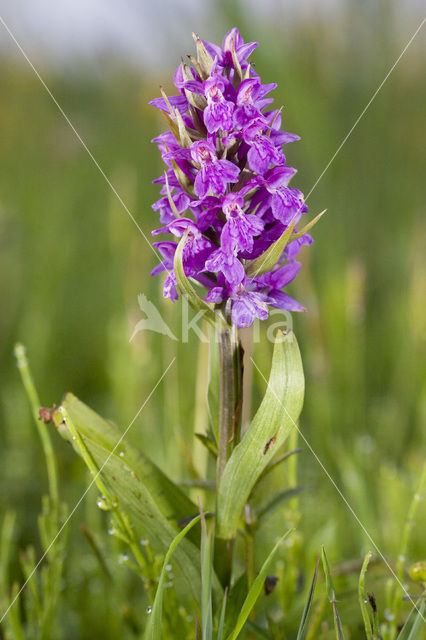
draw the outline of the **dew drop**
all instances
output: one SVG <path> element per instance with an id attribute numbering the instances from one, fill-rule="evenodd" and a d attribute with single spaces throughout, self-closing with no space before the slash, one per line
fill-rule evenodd
<path id="1" fill-rule="evenodd" d="M 149 540 L 144 538 L 141 538 L 140 542 L 141 546 L 144 546 L 145 547 L 149 545 Z"/>
<path id="2" fill-rule="evenodd" d="M 118 558 L 118 562 L 119 564 L 123 564 L 127 562 L 128 562 L 129 558 L 130 557 L 126 554 L 120 554 Z"/>
<path id="3" fill-rule="evenodd" d="M 124 452 L 122 451 L 120 451 L 119 454 L 120 457 L 124 457 Z"/>
<path id="4" fill-rule="evenodd" d="M 152 611 L 152 607 L 150 606 L 149 605 L 146 609 L 146 614 L 148 614 L 149 615 Z"/>
<path id="5" fill-rule="evenodd" d="M 75 441 L 76 440 L 76 436 L 72 436 L 72 440 Z"/>
<path id="6" fill-rule="evenodd" d="M 168 572 L 170 572 L 172 569 L 172 565 L 170 564 L 168 564 L 165 566 L 165 570 Z"/>

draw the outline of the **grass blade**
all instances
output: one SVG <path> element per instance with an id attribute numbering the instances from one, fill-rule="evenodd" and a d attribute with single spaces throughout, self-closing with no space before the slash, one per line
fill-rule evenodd
<path id="1" fill-rule="evenodd" d="M 413 608 L 404 626 L 398 636 L 396 640 L 420 640 L 421 636 L 419 632 L 422 624 L 424 624 L 424 615 L 426 611 L 426 601 L 424 598 L 417 610 L 416 614 L 414 614 L 415 609 Z M 414 622 L 410 621 L 414 615 Z"/>
<path id="2" fill-rule="evenodd" d="M 255 579 L 249 591 L 239 614 L 236 625 L 228 640 L 236 640 L 253 608 L 263 588 L 264 582 L 270 565 L 282 542 L 293 530 L 289 529 L 276 544 L 265 561 L 259 573 Z"/>
<path id="3" fill-rule="evenodd" d="M 213 564 L 214 524 L 213 522 L 208 532 L 207 529 L 207 523 L 201 505 L 199 505 L 201 517 L 201 571 L 202 593 L 201 601 L 202 621 L 202 640 L 212 640 L 213 627 L 212 620 L 212 586 Z"/>
<path id="4" fill-rule="evenodd" d="M 225 589 L 221 610 L 219 621 L 218 628 L 217 640 L 223 640 L 224 627 L 227 601 L 228 591 L 228 587 L 225 588 Z"/>
<path id="5" fill-rule="evenodd" d="M 162 636 L 162 609 L 163 601 L 164 581 L 166 573 L 166 567 L 169 563 L 174 551 L 181 541 L 192 528 L 196 524 L 200 521 L 201 516 L 196 516 L 173 540 L 164 559 L 156 593 L 149 620 L 144 636 L 144 640 L 161 640 Z"/>
<path id="6" fill-rule="evenodd" d="M 360 574 L 358 590 L 359 600 L 361 610 L 364 623 L 367 640 L 371 640 L 373 639 L 371 622 L 369 614 L 369 610 L 367 606 L 367 602 L 365 590 L 365 578 L 367 570 L 368 565 L 370 561 L 372 555 L 370 551 L 366 554 Z"/>
<path id="7" fill-rule="evenodd" d="M 317 579 L 319 567 L 320 559 L 319 555 L 316 565 L 313 576 L 308 595 L 304 608 L 296 640 L 302 640 L 305 638 L 307 629 L 307 624 L 313 600 Z"/>
<path id="8" fill-rule="evenodd" d="M 323 567 L 324 572 L 326 581 L 326 588 L 327 596 L 333 608 L 334 624 L 335 625 L 336 637 L 339 640 L 345 640 L 345 636 L 343 630 L 342 624 L 340 618 L 337 607 L 337 602 L 332 578 L 330 568 L 324 547 L 322 547 L 321 555 Z"/>

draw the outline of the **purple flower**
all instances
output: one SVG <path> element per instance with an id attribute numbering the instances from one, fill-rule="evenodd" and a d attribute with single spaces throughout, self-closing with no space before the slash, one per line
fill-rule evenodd
<path id="1" fill-rule="evenodd" d="M 228 160 L 224 159 L 218 159 L 215 149 L 211 143 L 207 141 L 195 141 L 191 147 L 191 156 L 194 161 L 200 165 L 200 169 L 195 177 L 194 188 L 196 194 L 203 199 L 211 189 L 213 195 L 222 195 L 225 191 L 228 184 L 237 182 L 239 177 L 240 170 L 237 166 Z"/>
<path id="2" fill-rule="evenodd" d="M 170 105 L 173 109 L 177 109 L 183 115 L 188 109 L 188 102 L 185 96 L 180 95 L 178 96 L 174 96 L 168 97 L 168 101 Z M 148 105 L 154 106 L 161 110 L 170 115 L 170 110 L 165 99 L 163 98 L 157 98 L 150 101 Z"/>
<path id="3" fill-rule="evenodd" d="M 229 253 L 221 249 L 216 249 L 205 263 L 205 270 L 211 272 L 222 273 L 229 284 L 238 284 L 244 280 L 245 276 L 244 268 L 241 262 L 233 253 Z"/>
<path id="4" fill-rule="evenodd" d="M 161 223 L 166 224 L 173 221 L 175 217 L 170 204 L 168 196 L 164 196 L 152 205 L 153 211 L 159 211 Z M 188 208 L 191 201 L 188 195 L 185 192 L 181 191 L 170 195 L 179 214 L 184 213 Z"/>
<path id="5" fill-rule="evenodd" d="M 236 193 L 229 193 L 223 200 L 222 205 L 222 209 L 226 217 L 227 221 L 223 228 L 221 236 L 221 245 L 225 252 L 230 253 L 234 253 L 238 251 L 246 251 L 251 252 L 253 248 L 253 237 L 260 234 L 263 229 L 263 221 L 254 215 L 246 215 L 242 209 L 244 205 L 244 198 L 240 195 Z"/>
<path id="6" fill-rule="evenodd" d="M 218 74 L 214 74 L 204 82 L 203 88 L 207 102 L 207 106 L 204 111 L 203 118 L 208 132 L 213 133 L 221 129 L 227 132 L 231 130 L 233 125 L 233 114 L 235 106 L 233 102 L 226 100 L 224 96 L 225 86 L 225 79 Z"/>
<path id="7" fill-rule="evenodd" d="M 232 54 L 232 49 L 234 48 L 237 59 L 243 71 L 248 67 L 247 59 L 258 45 L 258 42 L 245 43 L 237 28 L 234 28 L 227 32 L 223 41 L 222 49 L 215 44 L 205 41 L 203 43 L 213 59 L 217 56 L 217 70 L 225 70 L 230 69 L 233 73 L 234 69 L 234 66 Z"/>
<path id="8" fill-rule="evenodd" d="M 205 300 L 221 309 L 228 321 L 239 327 L 250 326 L 255 318 L 266 319 L 270 307 L 302 312 L 305 308 L 284 290 L 295 278 L 300 268 L 295 259 L 301 247 L 313 243 L 309 233 L 297 238 L 295 225 L 307 208 L 301 191 L 288 185 L 297 171 L 288 165 L 281 146 L 300 138 L 281 129 L 281 109 L 266 110 L 273 100 L 267 96 L 277 84 L 262 84 L 261 79 L 249 64 L 248 58 L 258 43 L 245 43 L 237 29 L 232 29 L 225 37 L 222 47 L 204 41 L 209 57 L 197 38 L 198 60 L 189 65 L 182 62 L 173 79 L 180 95 L 150 101 L 154 106 L 167 113 L 170 130 L 154 139 L 167 166 L 166 174 L 153 181 L 161 186 L 161 197 L 153 206 L 163 225 L 152 234 L 167 234 L 173 239 L 153 244 L 162 256 L 161 263 L 153 270 L 152 275 L 167 271 L 163 294 L 175 301 L 178 296 L 174 266 L 177 239 L 185 237 L 182 255 L 182 266 L 185 276 L 196 280 L 206 289 Z M 293 231 L 275 264 L 268 264 L 268 272 L 254 275 L 253 260 L 258 259 L 282 236 L 291 223 Z"/>
<path id="9" fill-rule="evenodd" d="M 247 277 L 244 281 L 228 288 L 220 287 L 213 288 L 207 295 L 205 299 L 208 302 L 219 303 L 227 299 L 231 299 L 231 317 L 233 324 L 240 328 L 245 328 L 250 326 L 255 318 L 265 320 L 268 316 L 268 312 L 267 297 L 263 294 L 253 290 L 250 290 L 252 283 Z"/>
<path id="10" fill-rule="evenodd" d="M 276 88 L 276 84 L 261 85 L 260 78 L 248 78 L 242 81 L 238 89 L 236 102 L 237 104 L 234 115 L 234 121 L 236 128 L 240 129 L 250 124 L 253 120 L 258 119 L 266 121 L 264 115 L 260 112 L 263 108 L 272 102 L 272 99 L 264 98 L 265 94 Z"/>
<path id="11" fill-rule="evenodd" d="M 297 262 L 289 262 L 289 263 L 274 271 L 268 273 L 255 279 L 257 286 L 261 287 L 262 291 L 266 294 L 266 299 L 269 304 L 274 307 L 290 311 L 306 311 L 303 306 L 284 292 L 280 290 L 294 280 L 300 270 L 301 264 Z"/>
<path id="12" fill-rule="evenodd" d="M 285 158 L 280 148 L 276 146 L 269 136 L 266 135 L 267 127 L 262 118 L 257 118 L 241 131 L 243 139 L 250 147 L 247 156 L 249 166 L 251 170 L 261 174 L 265 173 L 272 163 L 280 165 L 285 163 Z"/>
<path id="13" fill-rule="evenodd" d="M 161 233 L 172 233 L 175 237 L 180 238 L 187 232 L 187 236 L 183 251 L 183 262 L 184 266 L 188 266 L 191 272 L 195 269 L 197 270 L 202 268 L 207 257 L 215 248 L 211 241 L 204 237 L 194 222 L 187 218 L 175 219 L 164 227 L 153 231 L 151 235 L 157 235 Z"/>

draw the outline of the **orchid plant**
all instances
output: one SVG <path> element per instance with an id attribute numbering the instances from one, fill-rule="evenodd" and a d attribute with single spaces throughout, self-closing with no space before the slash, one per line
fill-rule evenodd
<path id="1" fill-rule="evenodd" d="M 39 526 L 44 550 L 52 560 L 44 579 L 52 594 L 46 603 L 33 594 L 41 616 L 49 622 L 61 576 L 64 545 L 50 549 L 67 522 L 67 510 L 58 503 L 58 474 L 46 425 L 50 421 L 83 459 L 100 494 L 97 505 L 111 516 L 109 531 L 133 555 L 122 560 L 140 576 L 148 604 L 139 636 L 147 640 L 196 637 L 205 640 L 235 640 L 239 637 L 282 638 L 285 634 L 274 634 L 272 621 L 265 615 L 260 621 L 251 613 L 262 591 L 269 596 L 279 579 L 268 572 L 284 538 L 291 540 L 295 530 L 284 531 L 259 568 L 255 566 L 253 539 L 269 512 L 299 492 L 295 484 L 284 489 L 259 508 L 256 502 L 258 488 L 272 470 L 296 457 L 297 422 L 303 406 L 304 378 L 300 352 L 293 332 L 277 332 L 267 390 L 251 422 L 242 428 L 244 356 L 239 330 L 250 327 L 255 319 L 266 320 L 271 307 L 293 312 L 305 309 L 284 290 L 296 277 L 301 266 L 296 259 L 302 246 L 313 244 L 309 231 L 322 214 L 301 225 L 307 209 L 302 192 L 289 185 L 297 170 L 287 165 L 283 146 L 300 138 L 282 129 L 282 108 L 272 108 L 271 92 L 277 84 L 264 84 L 248 59 L 259 43 L 245 43 L 236 27 L 226 34 L 221 48 L 194 35 L 197 55 L 180 64 L 174 76 L 177 96 L 162 95 L 150 102 L 163 114 L 169 130 L 154 138 L 166 166 L 164 174 L 153 182 L 160 184 L 161 197 L 153 206 L 162 224 L 152 234 L 168 236 L 153 244 L 161 260 L 151 275 L 165 274 L 163 294 L 175 303 L 181 295 L 212 324 L 212 339 L 210 347 L 209 422 L 204 433 L 198 435 L 215 464 L 198 483 L 196 497 L 166 475 L 144 453 L 125 440 L 120 430 L 68 392 L 59 406 L 41 410 L 22 346 L 17 347 L 16 355 L 41 436 L 48 465 L 50 491 Z M 332 606 L 336 637 L 340 640 L 346 635 L 337 610 L 336 595 L 324 548 L 316 565 L 307 599 L 295 627 L 298 640 L 318 637 L 325 597 L 310 615 L 321 560 L 324 571 L 327 597 Z M 393 623 L 379 629 L 376 601 L 365 593 L 365 578 L 370 555 L 366 555 L 358 587 L 366 639 L 395 639 L 396 628 Z M 181 628 L 163 616 L 165 588 L 175 586 L 175 608 L 182 620 Z M 11 621 L 12 637 L 21 637 L 19 613 L 15 608 Z M 420 616 L 399 637 L 414 640 Z M 28 561 L 24 568 L 30 580 L 35 570 Z M 214 493 L 212 501 L 202 491 L 207 488 Z M 397 612 L 398 599 L 392 591 L 393 607 Z M 421 617 L 426 605 L 423 599 L 419 609 Z"/>

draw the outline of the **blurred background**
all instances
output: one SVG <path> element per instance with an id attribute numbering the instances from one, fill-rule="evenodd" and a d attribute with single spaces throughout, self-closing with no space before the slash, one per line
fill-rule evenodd
<path id="1" fill-rule="evenodd" d="M 148 277 L 156 258 L 6 29 L 6 24 L 148 238 L 159 223 L 151 207 L 159 191 L 151 181 L 163 172 L 158 152 L 150 140 L 165 128 L 162 119 L 146 102 L 159 95 L 159 84 L 172 94 L 172 75 L 182 56 L 193 52 L 192 30 L 217 43 L 228 29 L 237 25 L 246 41 L 257 40 L 261 44 L 252 57 L 264 82 L 277 82 L 276 105 L 284 105 L 284 127 L 303 138 L 286 149 L 287 162 L 299 170 L 293 183 L 307 195 L 352 125 L 421 22 L 421 1 L 282 0 L 244 1 L 197 0 L 115 1 L 0 0 L 0 296 L 0 431 L 0 509 L 17 509 L 16 549 L 37 540 L 36 522 L 46 481 L 44 458 L 14 361 L 13 344 L 24 342 L 43 405 L 52 406 L 69 389 L 101 414 L 126 427 L 174 355 L 175 363 L 129 432 L 129 437 L 174 478 L 186 478 L 188 457 L 202 455 L 192 448 L 194 430 L 203 432 L 207 419 L 204 403 L 206 350 L 193 335 L 185 344 L 151 332 L 140 332 L 129 342 L 141 314 L 136 296 L 142 292 L 160 308 L 171 329 L 180 334 L 181 308 L 161 299 L 161 279 Z M 425 32 L 423 27 L 308 200 L 311 215 L 329 209 L 314 231 L 315 245 L 302 251 L 303 269 L 290 292 L 309 309 L 292 319 L 304 360 L 307 390 L 300 428 L 389 561 L 394 562 L 409 502 L 416 488 L 424 455 L 425 382 L 424 373 L 425 279 L 424 246 Z M 300 499 L 300 530 L 308 560 L 326 543 L 333 564 L 356 558 L 372 546 L 307 447 L 300 457 L 299 482 L 309 489 Z M 78 604 L 86 592 L 98 593 L 90 562 L 80 562 L 89 551 L 78 529 L 91 505 L 81 507 L 70 523 L 69 557 L 73 559 L 68 595 L 70 628 L 79 628 Z M 61 472 L 61 495 L 72 507 L 88 481 L 82 465 L 65 442 L 52 433 Z M 272 345 L 265 339 L 255 347 L 255 360 L 267 375 Z M 412 561 L 422 558 L 421 527 L 416 527 L 410 552 Z M 262 379 L 253 372 L 253 408 L 264 390 Z"/>

